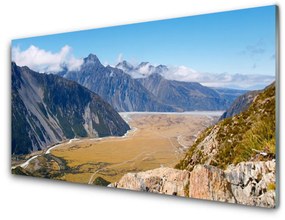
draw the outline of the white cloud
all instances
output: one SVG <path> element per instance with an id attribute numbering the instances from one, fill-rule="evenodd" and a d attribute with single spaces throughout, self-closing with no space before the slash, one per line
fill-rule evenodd
<path id="1" fill-rule="evenodd" d="M 23 51 L 18 47 L 12 47 L 12 59 L 17 65 L 22 66 L 27 66 L 35 71 L 42 72 L 48 72 L 46 73 L 54 72 L 62 71 L 64 66 L 69 70 L 78 70 L 83 63 L 83 59 L 76 59 L 72 53 L 72 48 L 67 45 L 63 46 L 60 51 L 55 53 L 41 49 L 33 45 L 32 44 L 29 48 Z"/>
<path id="2" fill-rule="evenodd" d="M 220 73 L 211 73 L 199 72 L 190 68 L 184 66 L 172 67 L 167 71 L 162 74 L 165 78 L 179 81 L 198 82 L 203 85 L 211 87 L 224 87 L 240 89 L 260 89 L 268 85 L 275 80 L 274 76 L 267 75 L 249 74 L 242 74 L 236 73 L 238 74 Z"/>
<path id="3" fill-rule="evenodd" d="M 243 51 L 242 50 L 241 54 L 245 54 L 249 55 L 254 58 L 255 57 L 265 53 L 266 51 L 266 47 L 264 46 L 266 46 L 263 40 L 261 38 L 259 41 L 254 44 L 247 45 Z"/>

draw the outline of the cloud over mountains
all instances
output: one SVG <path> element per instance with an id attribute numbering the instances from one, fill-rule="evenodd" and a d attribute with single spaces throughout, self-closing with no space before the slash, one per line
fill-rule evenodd
<path id="1" fill-rule="evenodd" d="M 119 62 L 116 67 L 121 69 L 132 76 L 134 78 L 141 78 L 146 77 L 155 72 L 160 74 L 167 79 L 172 80 L 191 82 L 198 82 L 209 87 L 223 87 L 239 89 L 248 89 L 252 90 L 257 89 L 261 89 L 268 85 L 275 80 L 275 76 L 270 75 L 252 74 L 244 74 L 238 73 L 234 74 L 228 73 L 216 73 L 200 72 L 185 66 L 175 66 L 169 67 L 162 65 L 155 66 L 147 62 L 143 62 L 139 64 L 132 64 L 126 61 L 123 61 L 123 55 L 120 54 L 117 61 Z M 72 52 L 72 48 L 67 45 L 63 46 L 58 52 L 47 51 L 33 45 L 25 50 L 22 50 L 18 47 L 12 47 L 12 60 L 20 66 L 27 66 L 35 71 L 49 73 L 53 73 L 61 71 L 65 68 L 70 71 L 75 70 L 79 70 L 84 61 L 75 57 Z M 257 48 L 248 48 L 256 52 L 261 52 L 259 47 Z"/>
<path id="2" fill-rule="evenodd" d="M 167 79 L 172 80 L 190 82 L 198 82 L 205 86 L 212 87 L 222 87 L 240 89 L 248 89 L 250 90 L 261 89 L 273 82 L 275 79 L 275 77 L 270 75 L 250 74 L 242 74 L 238 73 L 234 74 L 226 73 L 216 73 L 200 72 L 185 66 L 181 66 L 175 67 L 176 66 L 169 67 L 162 65 L 154 66 L 147 62 L 143 62 L 138 65 L 133 65 L 126 61 L 123 61 L 116 65 L 116 67 L 121 69 L 132 76 L 134 78 L 143 78 L 147 77 L 153 73 L 158 73 Z"/>
<path id="3" fill-rule="evenodd" d="M 185 81 L 198 82 L 206 86 L 211 87 L 223 87 L 241 89 L 259 89 L 263 88 L 268 85 L 275 80 L 275 77 L 270 75 L 248 74 L 242 74 L 238 73 L 234 74 L 226 73 L 214 73 L 200 72 L 184 66 L 176 67 L 169 68 L 169 70 L 163 73 L 163 76 L 168 79 L 181 81 Z"/>
<path id="4" fill-rule="evenodd" d="M 72 53 L 72 49 L 70 46 L 66 45 L 59 50 L 61 51 L 55 52 L 48 51 L 39 48 L 33 45 L 32 45 L 27 49 L 22 51 L 19 47 L 12 47 L 12 60 L 18 64 L 16 65 L 23 66 L 27 66 L 35 71 L 42 72 L 57 72 L 63 70 L 63 68 L 67 68 L 69 70 L 75 70 L 79 69 L 83 62 L 83 59 L 76 59 Z"/>

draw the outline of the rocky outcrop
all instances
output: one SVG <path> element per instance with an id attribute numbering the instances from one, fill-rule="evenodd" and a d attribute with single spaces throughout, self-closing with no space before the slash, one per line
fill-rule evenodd
<path id="1" fill-rule="evenodd" d="M 239 204 L 258 206 L 271 208 L 275 206 L 275 183 L 276 185 L 275 174 L 276 167 L 275 160 L 264 162 L 242 162 L 235 166 L 230 166 L 224 171 L 226 178 L 230 184 L 232 192 Z"/>
<path id="2" fill-rule="evenodd" d="M 164 194 L 182 196 L 188 196 L 188 188 L 189 182 L 190 172 L 183 170 L 185 171 L 169 168 L 156 168 L 158 169 L 150 170 L 145 172 L 133 173 L 129 173 L 124 175 L 119 182 L 114 184 L 115 188 L 120 188 L 139 191 L 144 191 Z"/>
<path id="3" fill-rule="evenodd" d="M 236 199 L 231 191 L 231 184 L 226 180 L 224 172 L 220 169 L 212 166 L 206 165 L 196 165 L 192 172 L 190 176 L 189 193 L 189 197 L 192 198 L 202 199 L 209 200 L 225 202 L 235 203 Z"/>
<path id="4" fill-rule="evenodd" d="M 113 184 L 113 187 L 139 191 L 144 191 L 172 195 L 223 202 L 236 203 L 246 205 L 257 206 L 269 208 L 275 207 L 275 160 L 271 161 L 264 162 L 243 162 L 236 165 L 237 166 L 231 165 L 224 171 L 222 169 L 209 165 L 196 165 L 191 172 L 184 170 L 179 170 L 171 168 L 159 168 L 143 172 L 125 174 L 118 183 Z"/>

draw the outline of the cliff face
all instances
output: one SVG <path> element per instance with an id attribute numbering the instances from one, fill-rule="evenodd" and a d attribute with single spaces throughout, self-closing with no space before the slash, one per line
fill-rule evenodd
<path id="1" fill-rule="evenodd" d="M 115 110 L 107 103 L 94 93 L 76 83 L 52 74 L 41 74 L 33 71 L 26 67 L 20 67 L 12 62 L 12 154 L 26 154 L 41 149 L 65 139 L 70 139 L 76 137 L 97 137 L 113 135 L 118 136 L 125 134 L 130 128 Z"/>
<path id="2" fill-rule="evenodd" d="M 139 191 L 152 192 L 161 194 L 174 195 L 185 197 L 223 202 L 235 203 L 245 205 L 257 206 L 269 208 L 275 207 L 275 160 L 270 161 L 252 162 L 244 162 L 240 163 L 235 166 L 229 166 L 226 171 L 210 165 L 196 165 L 192 171 L 183 170 L 179 170 L 171 168 L 158 168 L 156 169 L 138 173 L 129 173 L 123 176 L 119 182 L 112 185 L 112 187 L 120 188 Z"/>

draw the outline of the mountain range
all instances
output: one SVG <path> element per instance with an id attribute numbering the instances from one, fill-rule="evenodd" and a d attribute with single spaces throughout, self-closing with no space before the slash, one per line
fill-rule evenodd
<path id="1" fill-rule="evenodd" d="M 49 145 L 54 144 L 63 140 L 79 137 L 89 137 L 118 136 L 124 135 L 130 128 L 128 125 L 112 107 L 100 97 L 86 88 L 73 81 L 68 80 L 59 76 L 51 74 L 41 74 L 33 71 L 26 67 L 19 67 L 13 62 L 11 67 L 12 73 L 12 154 L 26 154 L 34 151 L 43 149 Z"/>
<path id="2" fill-rule="evenodd" d="M 120 69 L 109 66 L 106 67 L 102 65 L 96 55 L 91 54 L 85 58 L 80 70 L 78 71 L 65 71 L 58 73 L 60 75 L 68 79 L 75 81 L 80 84 L 101 96 L 104 100 L 111 104 L 117 111 L 167 111 L 171 112 L 175 111 L 179 111 L 179 109 L 175 107 L 165 104 L 161 102 L 152 94 L 137 81 L 127 74 Z"/>
<path id="3" fill-rule="evenodd" d="M 93 54 L 89 54 L 84 60 L 80 70 L 74 71 L 63 70 L 57 74 L 71 80 L 75 81 L 99 95 L 110 104 L 118 111 L 144 111 L 167 112 L 183 111 L 204 110 L 223 110 L 227 109 L 236 97 L 246 92 L 242 90 L 232 90 L 228 89 L 226 95 L 225 90 L 206 87 L 196 82 L 184 82 L 167 79 L 163 77 L 163 72 L 167 71 L 167 66 L 163 65 L 154 66 L 147 62 L 143 62 L 136 66 L 134 66 L 126 61 L 122 61 L 114 67 L 102 65 L 97 56 Z"/>

